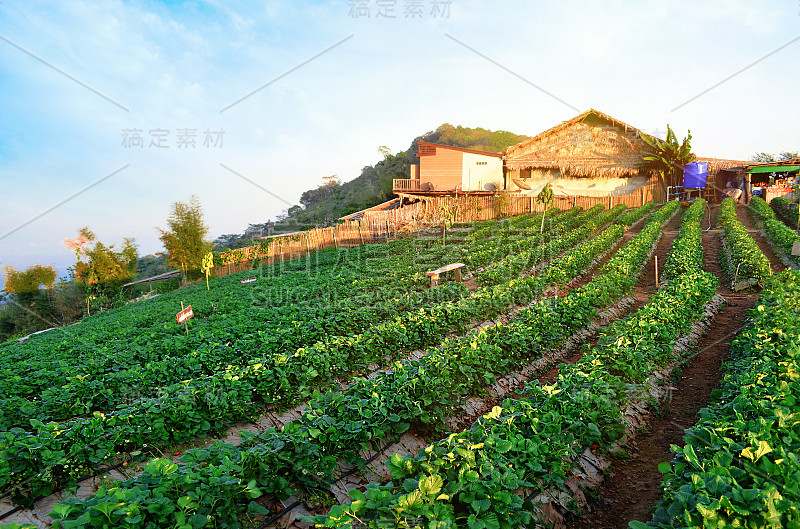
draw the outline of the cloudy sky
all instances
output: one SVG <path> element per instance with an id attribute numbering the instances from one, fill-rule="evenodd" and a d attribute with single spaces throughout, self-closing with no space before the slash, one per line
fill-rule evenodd
<path id="1" fill-rule="evenodd" d="M 274 217 L 329 174 L 349 181 L 381 158 L 378 146 L 404 151 L 415 137 L 444 123 L 535 134 L 593 107 L 651 133 L 661 133 L 668 123 L 682 136 L 690 128 L 698 155 L 748 159 L 755 153 L 800 149 L 798 90 L 800 83 L 800 4 L 799 0 L 640 1 L 437 0 L 305 1 L 74 1 L 0 0 L 0 264 L 54 263 L 62 272 L 73 260 L 61 241 L 86 224 L 107 244 L 134 236 L 142 255 L 162 250 L 155 227 L 164 225 L 171 203 L 199 195 L 213 238 Z"/>

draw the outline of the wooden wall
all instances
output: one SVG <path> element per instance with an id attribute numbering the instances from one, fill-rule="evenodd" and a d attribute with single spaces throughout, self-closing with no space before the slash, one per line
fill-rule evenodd
<path id="1" fill-rule="evenodd" d="M 424 155 L 420 156 L 420 178 L 424 191 L 426 182 L 432 184 L 436 191 L 454 190 L 462 184 L 463 164 L 463 153 L 459 151 L 441 148 L 436 148 L 436 155 Z"/>

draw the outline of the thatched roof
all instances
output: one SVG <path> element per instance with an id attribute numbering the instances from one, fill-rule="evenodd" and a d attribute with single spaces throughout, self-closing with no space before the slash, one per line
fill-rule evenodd
<path id="1" fill-rule="evenodd" d="M 648 148 L 639 136 L 640 130 L 595 109 L 590 109 L 577 116 L 516 145 L 509 147 L 506 151 L 506 166 L 510 169 L 558 169 L 562 175 L 585 177 L 621 177 L 638 175 L 646 172 L 641 170 L 642 158 L 640 150 Z"/>
<path id="2" fill-rule="evenodd" d="M 753 162 L 737 160 L 714 158 L 704 157 L 697 157 L 695 161 L 700 162 L 708 163 L 708 170 L 709 174 L 715 174 L 722 170 L 742 170 Z"/>

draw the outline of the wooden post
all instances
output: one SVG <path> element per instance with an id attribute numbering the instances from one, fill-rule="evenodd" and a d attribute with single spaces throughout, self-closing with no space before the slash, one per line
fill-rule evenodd
<path id="1" fill-rule="evenodd" d="M 658 257 L 656 254 L 655 259 L 655 285 L 657 289 L 658 287 L 658 282 L 659 284 L 658 275 Z"/>
<path id="2" fill-rule="evenodd" d="M 358 231 L 362 245 L 364 245 L 364 240 L 361 228 L 361 221 L 359 218 L 358 225 Z"/>
<path id="3" fill-rule="evenodd" d="M 188 335 L 188 320 L 186 321 L 184 321 L 186 333 L 187 337 Z M 185 310 L 184 309 L 184 304 L 182 300 L 181 302 L 181 311 Z"/>
<path id="4" fill-rule="evenodd" d="M 385 222 L 386 222 L 386 231 L 387 233 L 386 238 L 388 239 L 390 236 L 390 230 L 388 218 L 387 218 Z"/>
<path id="5" fill-rule="evenodd" d="M 745 177 L 745 198 L 744 202 L 745 204 L 749 204 L 751 195 L 751 174 L 746 172 Z"/>
<path id="6" fill-rule="evenodd" d="M 310 249 L 310 244 L 309 240 L 310 236 L 308 232 L 306 232 L 306 242 L 307 254 L 309 257 L 311 252 Z"/>
<path id="7" fill-rule="evenodd" d="M 331 231 L 335 248 L 338 250 L 338 245 L 336 237 L 335 228 L 333 227 L 331 227 Z"/>

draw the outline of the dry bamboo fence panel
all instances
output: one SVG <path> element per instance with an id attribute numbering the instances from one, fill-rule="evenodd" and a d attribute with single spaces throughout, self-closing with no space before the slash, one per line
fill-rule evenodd
<path id="1" fill-rule="evenodd" d="M 216 278 L 250 269 L 256 260 L 266 264 L 283 261 L 321 249 L 335 247 L 342 248 L 372 243 L 423 227 L 440 224 L 442 215 L 442 207 L 456 207 L 455 222 L 464 222 L 489 220 L 504 216 L 514 216 L 525 213 L 539 214 L 544 210 L 544 206 L 536 201 L 536 196 L 503 194 L 494 196 L 421 197 L 419 201 L 393 210 L 368 212 L 358 221 L 347 221 L 333 227 L 312 229 L 292 236 L 272 239 L 269 244 L 237 250 L 235 255 L 242 256 L 241 261 L 214 267 L 212 273 Z M 624 204 L 629 207 L 638 207 L 650 201 L 663 201 L 663 192 L 654 177 L 644 186 L 628 194 L 593 197 L 556 195 L 553 205 L 561 209 L 568 209 L 574 206 L 589 209 L 597 204 L 610 208 L 618 204 Z"/>

